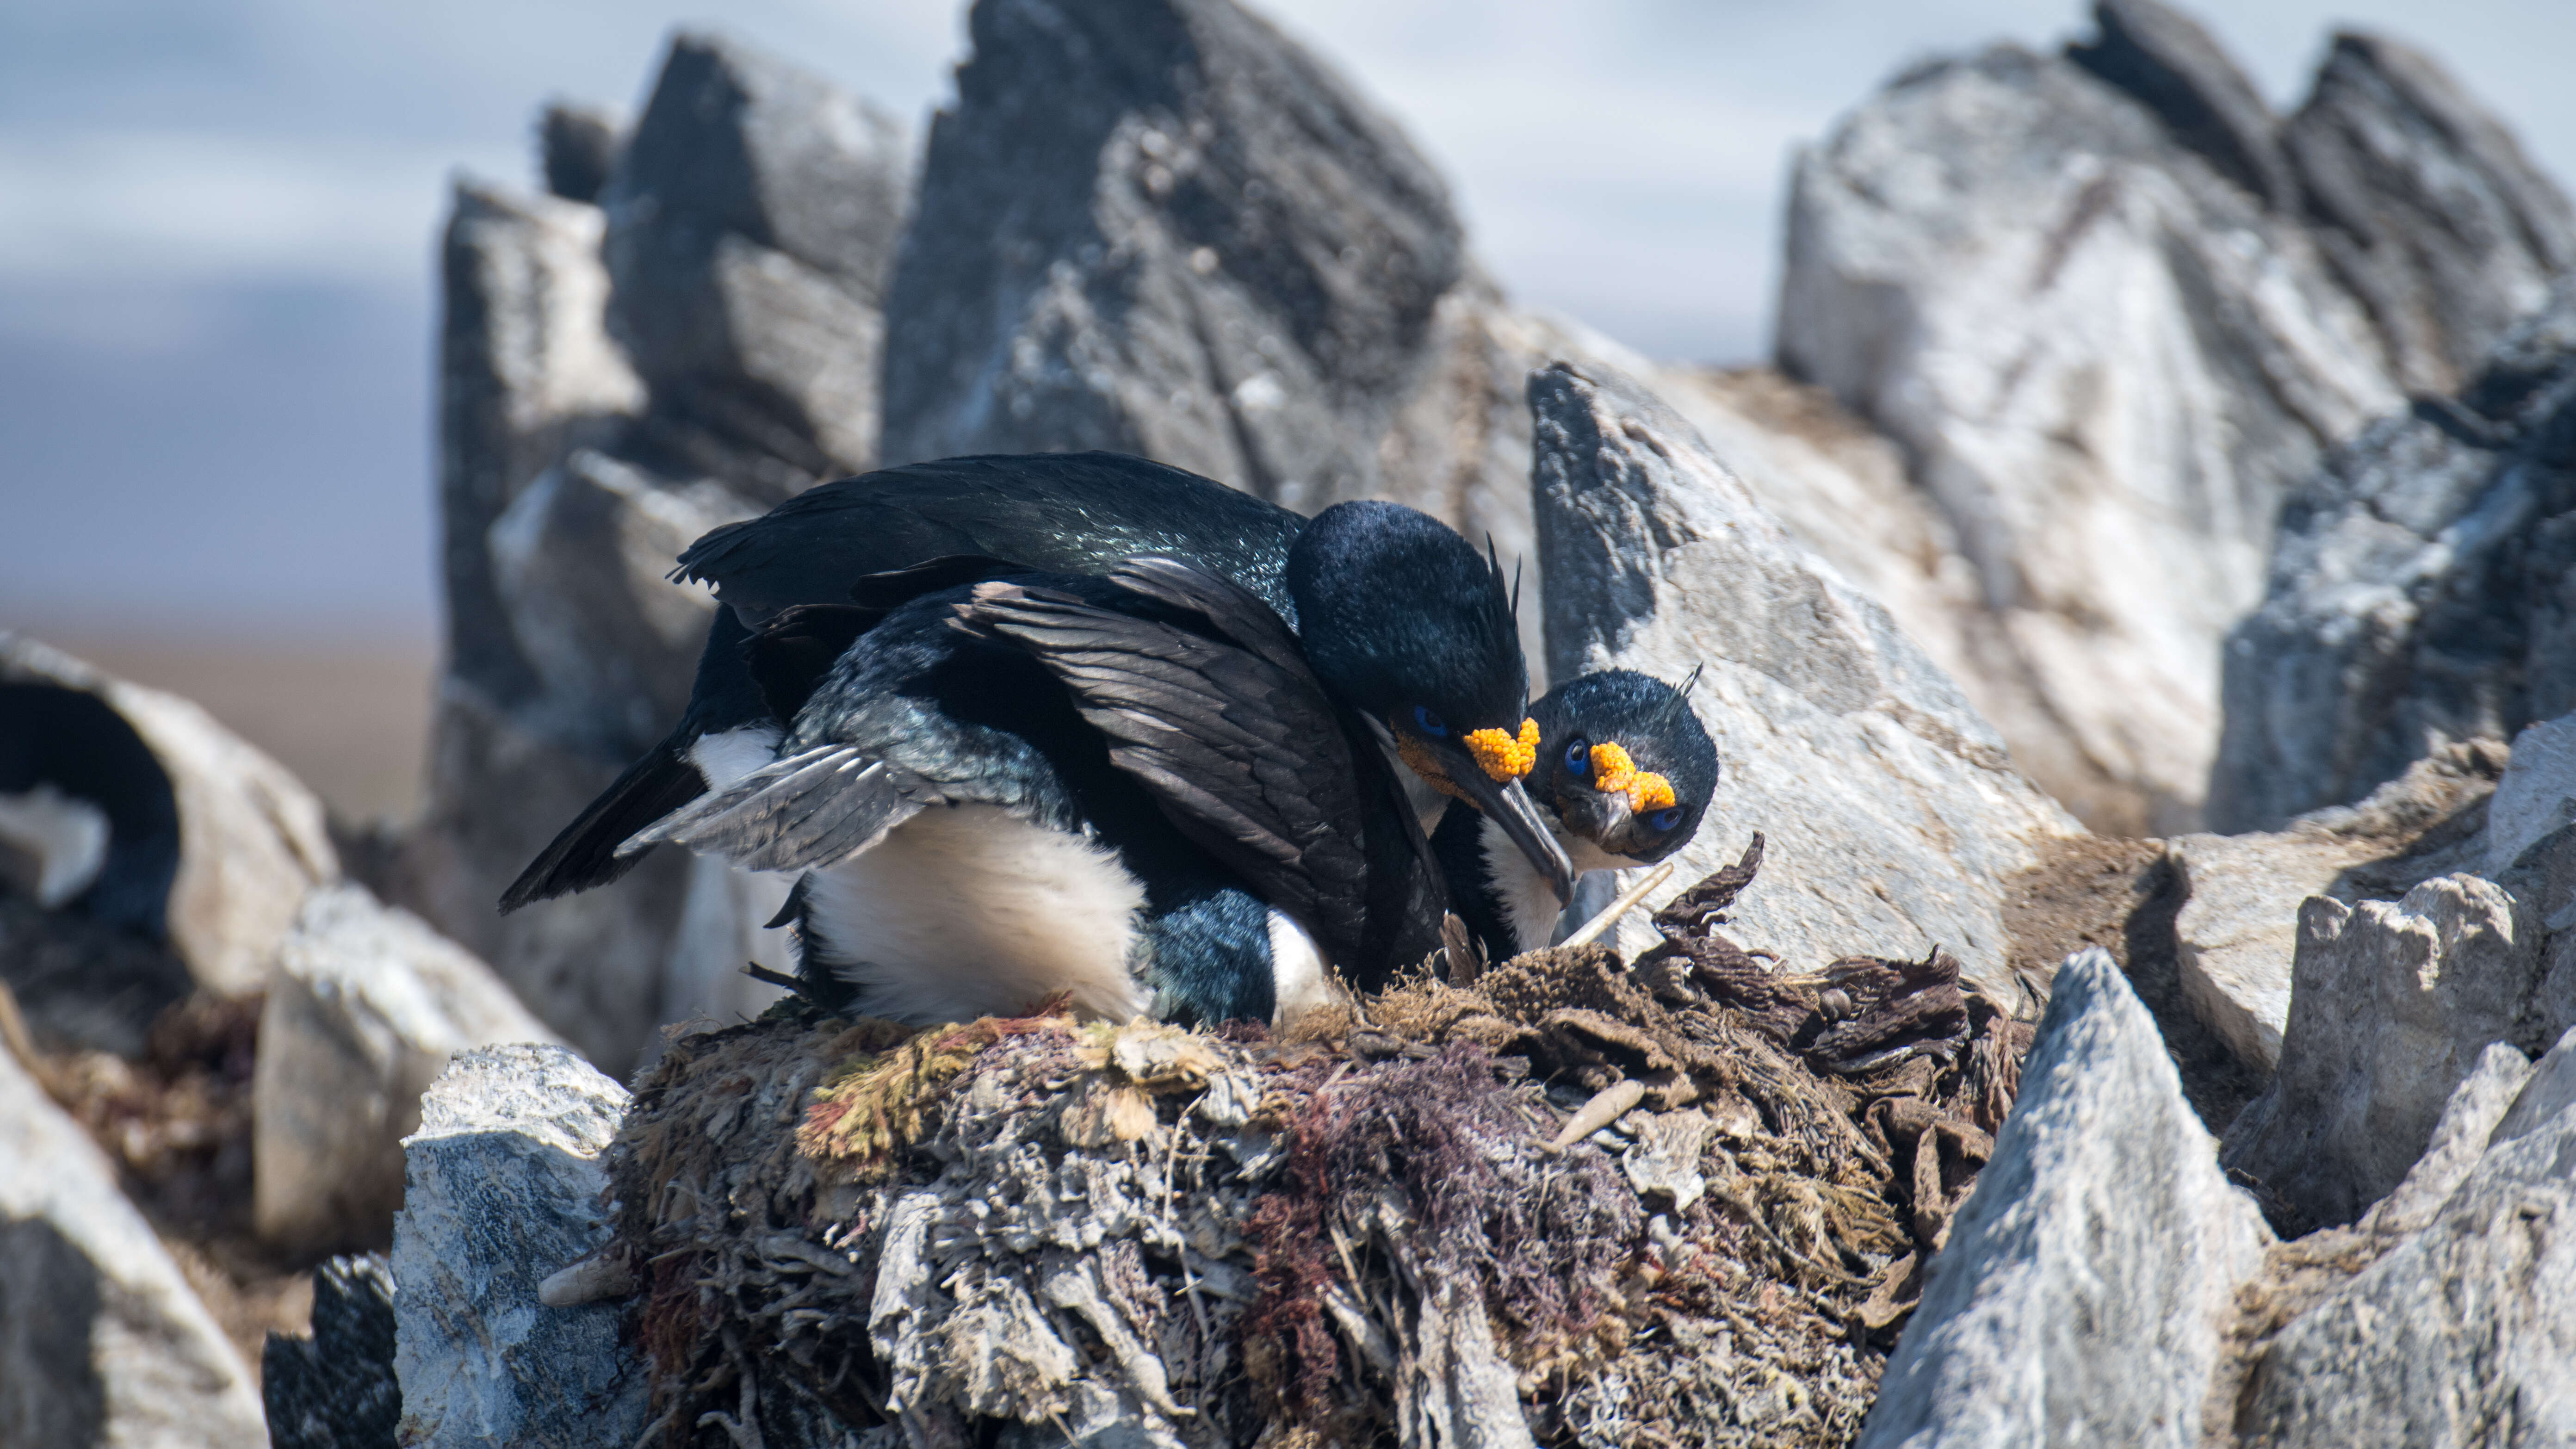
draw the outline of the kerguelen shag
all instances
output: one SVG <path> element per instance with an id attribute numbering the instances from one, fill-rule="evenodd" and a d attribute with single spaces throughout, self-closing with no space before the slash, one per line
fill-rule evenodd
<path id="1" fill-rule="evenodd" d="M 900 575 L 938 559 L 1005 562 L 1030 570 L 1095 576 L 1131 557 L 1166 556 L 1233 583 L 1264 601 L 1296 632 L 1319 680 L 1336 701 L 1359 710 L 1414 776 L 1455 785 L 1500 823 L 1561 895 L 1571 886 L 1571 864 L 1517 781 L 1535 763 L 1536 727 L 1525 715 L 1526 677 L 1504 584 L 1451 530 L 1416 511 L 1385 503 L 1343 504 L 1310 521 L 1202 477 L 1124 454 L 1090 453 L 960 458 L 888 469 L 815 487 L 755 519 L 713 530 L 682 555 L 675 577 L 713 585 L 720 601 L 684 718 L 658 746 L 634 763 L 538 855 L 501 897 L 503 911 L 614 881 L 636 862 L 616 847 L 666 814 L 772 760 L 781 734 L 741 657 L 749 633 L 791 606 L 848 603 L 865 578 Z"/>
<path id="2" fill-rule="evenodd" d="M 714 531 L 684 554 L 678 576 L 714 583 L 721 601 L 687 717 L 536 859 L 504 898 L 505 909 L 616 878 L 636 857 L 617 848 L 676 807 L 772 762 L 794 721 L 774 714 L 744 663 L 746 635 L 796 606 L 909 591 L 948 572 L 1021 566 L 1091 576 L 1141 554 L 1160 554 L 1240 586 L 1298 628 L 1315 676 L 1408 768 L 1399 774 L 1428 815 L 1444 793 L 1474 808 L 1452 808 L 1450 833 L 1473 837 L 1442 864 L 1487 949 L 1545 942 L 1509 924 L 1550 913 L 1563 897 L 1576 851 L 1587 868 L 1657 859 L 1690 838 L 1716 779 L 1715 758 L 1696 720 L 1668 687 L 1639 676 L 1597 676 L 1554 692 L 1513 729 L 1526 681 L 1497 569 L 1479 565 L 1455 533 L 1417 513 L 1388 504 L 1342 505 L 1309 527 L 1302 518 L 1195 475 L 1118 454 L 953 459 L 889 470 L 815 488 L 759 519 Z M 1675 796 L 1675 805 L 1631 808 L 1623 820 L 1590 808 L 1550 753 L 1577 734 L 1602 747 L 1607 782 L 1621 753 L 1672 766 L 1631 768 Z M 1550 787 L 1536 812 L 1514 779 L 1536 765 Z M 1375 952 L 1339 965 L 1364 985 L 1391 961 Z M 1269 752 L 1272 771 L 1300 768 L 1293 739 Z M 1654 690 L 1676 707 L 1639 712 Z"/>
<path id="3" fill-rule="evenodd" d="M 1537 765 L 1525 783 L 1532 796 L 1558 822 L 1560 837 L 1579 872 L 1650 866 L 1670 857 L 1694 837 L 1719 778 L 1720 762 L 1713 743 L 1686 698 L 1697 674 L 1678 687 L 1633 671 L 1611 670 L 1581 676 L 1551 691 L 1530 707 L 1542 734 Z M 1493 961 L 1551 944 L 1562 908 L 1553 891 L 1480 813 L 1462 802 L 1449 805 L 1432 836 L 1456 910 Z"/>
<path id="4" fill-rule="evenodd" d="M 1292 708 L 1278 691 L 1226 698 L 1175 737 L 1253 721 L 1270 733 L 1265 745 L 1154 799 L 1183 834 L 1207 844 L 1241 834 L 1245 813 L 1226 791 L 1247 782 L 1277 798 L 1352 790 L 1371 796 L 1381 748 L 1497 817 L 1555 890 L 1571 887 L 1571 865 L 1518 783 L 1537 747 L 1510 601 L 1498 570 L 1437 520 L 1388 503 L 1344 504 L 1310 524 L 1203 479 L 1131 458 L 1054 456 L 968 460 L 894 470 L 813 490 L 762 519 L 715 532 L 683 554 L 681 574 L 715 583 L 722 601 L 687 719 L 609 790 L 515 884 L 505 906 L 613 877 L 644 845 L 676 838 L 765 870 L 800 868 L 757 839 L 656 824 L 712 786 L 720 792 L 779 757 L 822 747 L 834 725 L 781 710 L 752 665 L 800 603 L 828 599 L 856 657 L 897 620 L 891 609 L 924 589 L 1007 575 L 1034 554 L 1069 572 L 1040 586 L 1056 589 L 1159 545 L 1176 567 L 1238 595 L 1239 611 L 1265 619 L 1325 702 Z M 1364 987 L 1426 954 L 1441 909 L 1439 867 L 1399 798 L 1331 823 L 1313 801 L 1301 851 L 1331 857 L 1324 844 L 1342 835 L 1367 847 L 1364 877 L 1320 891 L 1274 869 L 1255 892 L 1316 935 L 1337 972 Z M 1066 778 L 1072 754 L 1101 747 L 1059 719 L 1021 713 L 1009 726 L 1041 746 L 1049 773 Z M 876 664 L 870 688 L 886 693 L 924 675 L 1014 677 L 1009 665 L 978 655 L 974 668 Z M 885 876 L 937 830 L 920 825 L 852 870 Z M 1140 712 L 1134 702 L 1086 714 L 1112 735 Z M 1308 896 L 1348 900 L 1359 917 L 1334 928 Z M 1353 748 L 1304 718 L 1331 710 L 1359 736 Z M 842 728 L 873 727 L 874 714 L 841 699 Z M 1178 1015 L 1233 1009 L 1243 1002 L 1180 1001 Z M 867 894 L 807 878 L 841 905 Z M 1052 818 L 1090 831 L 1089 818 L 1058 809 Z M 1125 830 L 1125 846 L 1150 856 L 1142 835 Z M 1289 640 L 1282 618 L 1304 622 L 1303 639 Z M 814 890 L 797 907 L 814 925 Z M 852 580 L 851 570 L 896 565 Z"/>
<path id="5" fill-rule="evenodd" d="M 1440 872 L 1365 724 L 1329 698 L 1276 613 L 1247 591 L 1172 559 L 1135 559 L 1101 577 L 1036 573 L 951 559 L 870 582 L 871 604 L 791 607 L 756 634 L 744 656 L 783 735 L 772 762 L 674 812 L 620 847 L 628 855 L 667 840 L 754 870 L 799 872 L 787 912 L 801 941 L 799 990 L 827 1003 L 921 1024 L 1019 1012 L 1061 992 L 1080 1013 L 1119 1021 L 1142 1013 L 1186 1021 L 1283 1020 L 1331 1001 L 1336 967 L 1378 978 L 1433 949 L 1443 900 Z"/>

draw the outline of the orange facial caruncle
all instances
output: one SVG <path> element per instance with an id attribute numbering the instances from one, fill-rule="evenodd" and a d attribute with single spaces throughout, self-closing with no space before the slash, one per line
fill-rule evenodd
<path id="1" fill-rule="evenodd" d="M 1497 728 L 1478 729 L 1465 735 L 1462 742 L 1485 774 L 1498 783 L 1505 783 L 1525 777 L 1535 765 L 1540 741 L 1540 728 L 1534 720 L 1526 719 L 1521 723 L 1517 738 Z"/>
<path id="2" fill-rule="evenodd" d="M 1626 793 L 1631 811 L 1637 814 L 1670 807 L 1676 802 L 1676 795 L 1667 778 L 1659 773 L 1638 770 L 1623 746 L 1607 742 L 1592 746 L 1590 756 L 1593 774 L 1592 784 L 1597 791 Z"/>

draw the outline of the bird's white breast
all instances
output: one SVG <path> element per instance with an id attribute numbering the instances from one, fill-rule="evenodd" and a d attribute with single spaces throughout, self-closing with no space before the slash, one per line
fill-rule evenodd
<path id="1" fill-rule="evenodd" d="M 1549 882 L 1532 865 L 1504 829 L 1489 816 L 1477 816 L 1481 849 L 1518 949 L 1531 950 L 1550 944 L 1563 908 Z"/>
<path id="2" fill-rule="evenodd" d="M 1267 930 L 1274 994 L 1273 1028 L 1283 1029 L 1310 1013 L 1344 1000 L 1320 945 L 1296 920 L 1273 908 L 1267 912 Z"/>
<path id="3" fill-rule="evenodd" d="M 838 976 L 862 988 L 859 1010 L 921 1025 L 1023 1013 L 1056 992 L 1070 992 L 1074 1009 L 1089 1016 L 1121 1022 L 1149 1011 L 1149 996 L 1129 970 L 1145 891 L 1109 847 L 1020 819 L 993 805 L 932 806 L 896 828 L 874 849 L 809 874 L 806 881 L 807 949 Z"/>

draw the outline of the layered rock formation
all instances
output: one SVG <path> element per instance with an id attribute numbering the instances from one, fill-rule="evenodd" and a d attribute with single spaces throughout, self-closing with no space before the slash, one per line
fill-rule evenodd
<path id="1" fill-rule="evenodd" d="M 1787 371 L 1822 385 L 1898 443 L 1955 535 L 1979 591 L 1965 616 L 1899 615 L 1910 632 L 1959 639 L 1963 685 L 2034 777 L 2096 827 L 2138 834 L 2197 824 L 2219 725 L 2218 642 L 2261 595 L 2275 512 L 2324 455 L 2415 386 L 2490 346 L 2569 259 L 2566 201 L 2428 60 L 2386 42 L 2343 36 L 2299 115 L 2278 121 L 2205 32 L 2152 0 L 2108 0 L 2095 8 L 2101 38 L 2057 58 L 2006 47 L 1914 68 L 1798 161 L 1776 347 Z"/>
<path id="2" fill-rule="evenodd" d="M 621 768 L 677 719 L 713 607 L 702 591 L 665 580 L 674 554 L 706 529 L 753 514 L 819 479 L 867 467 L 874 457 L 882 297 L 911 192 L 909 151 L 900 125 L 802 71 L 715 37 L 675 37 L 651 101 L 629 137 L 595 114 L 556 111 L 546 124 L 548 178 L 569 196 L 531 197 L 476 183 L 461 184 L 445 241 L 440 445 L 449 639 L 426 814 L 383 887 L 492 961 L 534 1007 L 595 1059 L 623 1071 L 665 1019 L 757 1009 L 769 994 L 737 977 L 745 959 L 783 964 L 783 947 L 761 934 L 777 892 L 667 853 L 607 890 L 498 917 L 500 889 Z"/>
<path id="3" fill-rule="evenodd" d="M 1734 859 L 1753 830 L 1767 837 L 1764 884 L 1736 908 L 1737 932 L 1793 970 L 1814 970 L 1851 951 L 1917 959 L 1942 945 L 1991 991 L 2008 997 L 2005 882 L 2036 865 L 2042 845 L 2081 828 L 2013 769 L 2001 741 L 1882 608 L 1821 563 L 1768 516 L 1684 420 L 1633 382 L 1594 365 L 1592 375 L 1559 365 L 1532 375 L 1539 561 L 1556 586 L 1545 611 L 1550 671 L 1558 677 L 1627 667 L 1675 681 L 1706 666 L 1692 703 L 1716 744 L 1723 773 L 1707 817 L 1656 904 Z"/>
<path id="4" fill-rule="evenodd" d="M 2576 709 L 2576 462 L 2576 290 L 2568 291 L 2494 350 L 2478 379 L 2455 399 L 2427 399 L 2382 419 L 2334 455 L 2285 504 L 2263 604 L 2230 633 L 2225 661 L 2226 726 L 2211 784 L 2212 820 L 2226 829 L 2266 828 L 2290 814 L 2356 799 L 2448 742 L 2508 738 L 2526 725 Z"/>
<path id="5" fill-rule="evenodd" d="M 96 1444 L 253 1449 L 266 1442 L 257 1381 L 216 1325 L 158 1239 L 120 1190 L 115 1167 L 43 1090 L 6 1045 L 0 1045 L 0 1432 L 10 1444 L 84 1446 Z"/>
<path id="6" fill-rule="evenodd" d="M 1230 0 L 1042 5 L 989 0 L 971 11 L 974 54 L 929 139 L 920 204 L 888 301 L 885 457 L 890 463 L 970 453 L 1105 448 L 1154 456 L 1307 513 L 1348 498 L 1386 497 L 1424 509 L 1513 557 L 1529 557 L 1528 432 L 1519 383 L 1531 367 L 1596 348 L 1575 330 L 1514 312 L 1474 265 L 1442 179 L 1399 131 L 1323 64 Z M 1536 661 L 1536 610 L 1524 609 L 1525 636 Z"/>
<path id="7" fill-rule="evenodd" d="M 401 1390 L 401 1443 L 457 1447 L 498 1442 L 561 1449 L 633 1444 L 645 1423 L 644 1376 L 620 1340 L 619 1312 L 607 1306 L 550 1308 L 539 1303 L 539 1283 L 596 1248 L 605 1235 L 598 1198 L 605 1183 L 597 1158 L 613 1136 L 627 1104 L 626 1092 L 558 1045 L 484 1048 L 459 1055 L 422 1101 L 420 1130 L 407 1139 L 408 1189 L 394 1237 L 396 1368 Z"/>

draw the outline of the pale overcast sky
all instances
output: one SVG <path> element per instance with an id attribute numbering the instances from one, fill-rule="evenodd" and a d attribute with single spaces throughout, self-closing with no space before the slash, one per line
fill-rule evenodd
<path id="1" fill-rule="evenodd" d="M 429 431 L 433 245 L 452 170 L 529 184 L 531 117 L 552 95 L 637 106 L 672 25 L 711 23 L 707 9 L 613 0 L 466 0 L 390 5 L 304 0 L 12 0 L 0 9 L 0 621 L 70 617 L 102 623 L 425 631 L 432 616 Z M 1765 353 L 1785 159 L 1908 60 L 2007 39 L 2048 48 L 2090 28 L 2079 5 L 2051 0 L 1832 0 L 1798 5 L 1683 0 L 1282 0 L 1259 8 L 1349 72 L 1448 174 L 1485 264 L 1520 300 L 1570 313 L 1654 354 L 1732 362 Z M 2246 0 L 2198 10 L 2278 106 L 2295 105 L 2331 27 L 2360 24 L 2424 45 L 2499 113 L 2555 176 L 2576 175 L 2576 2 L 2467 0 L 2438 7 L 2374 1 Z M 920 121 L 942 100 L 964 48 L 963 8 L 911 0 L 744 0 L 721 8 L 721 26 Z"/>

